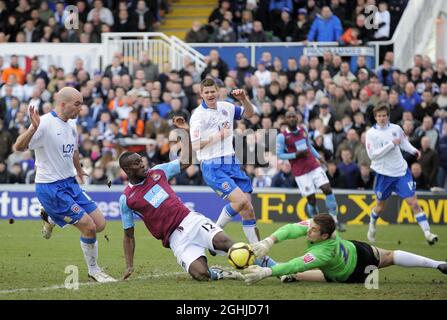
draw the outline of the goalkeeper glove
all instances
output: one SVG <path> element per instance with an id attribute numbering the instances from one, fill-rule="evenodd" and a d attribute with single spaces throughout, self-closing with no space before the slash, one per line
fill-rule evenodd
<path id="1" fill-rule="evenodd" d="M 252 244 L 251 243 L 252 249 L 256 257 L 262 257 L 266 255 L 268 255 L 267 254 L 274 243 L 274 240 L 270 237 L 268 237 L 263 240 L 259 242 Z"/>
<path id="2" fill-rule="evenodd" d="M 248 286 L 272 275 L 272 271 L 270 268 L 266 267 L 261 267 L 257 265 L 251 265 L 243 271 L 244 275 L 245 282 Z"/>

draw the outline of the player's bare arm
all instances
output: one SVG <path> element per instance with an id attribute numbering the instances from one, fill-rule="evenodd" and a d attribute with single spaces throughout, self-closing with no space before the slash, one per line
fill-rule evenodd
<path id="1" fill-rule="evenodd" d="M 123 243 L 125 257 L 126 263 L 126 269 L 123 275 L 123 276 L 122 280 L 126 280 L 130 277 L 134 270 L 133 265 L 134 254 L 135 250 L 135 246 L 134 227 L 130 227 L 130 228 L 124 230 L 124 234 Z"/>
<path id="2" fill-rule="evenodd" d="M 35 106 L 30 105 L 29 110 L 29 114 L 31 122 L 32 125 L 23 133 L 17 138 L 16 142 L 13 147 L 13 150 L 18 151 L 25 151 L 29 144 L 34 134 L 37 130 L 40 124 L 40 116 Z"/>
<path id="3" fill-rule="evenodd" d="M 176 128 L 183 129 L 187 133 L 183 135 L 184 139 L 180 139 L 181 147 L 180 164 L 181 162 L 181 170 L 184 170 L 189 167 L 192 163 L 192 147 L 191 140 L 189 132 L 189 126 L 183 117 L 179 117 L 177 116 L 173 118 L 173 123 Z M 186 153 L 185 150 L 189 150 Z"/>
<path id="4" fill-rule="evenodd" d="M 77 174 L 77 175 L 81 181 L 82 183 L 83 181 L 84 176 L 89 176 L 83 169 L 81 164 L 80 161 L 79 154 L 79 150 L 75 150 L 73 154 L 73 163 L 75 167 Z"/>
<path id="5" fill-rule="evenodd" d="M 232 91 L 232 95 L 238 100 L 239 100 L 244 108 L 245 111 L 244 116 L 247 118 L 251 118 L 254 114 L 254 110 L 253 106 L 250 101 L 246 94 L 244 89 L 236 89 Z"/>
<path id="6" fill-rule="evenodd" d="M 227 128 L 222 128 L 219 132 L 213 135 L 208 138 L 201 139 L 196 141 L 192 143 L 192 150 L 197 151 L 203 149 L 205 146 L 214 144 L 221 141 L 225 139 L 231 135 L 231 130 Z"/>

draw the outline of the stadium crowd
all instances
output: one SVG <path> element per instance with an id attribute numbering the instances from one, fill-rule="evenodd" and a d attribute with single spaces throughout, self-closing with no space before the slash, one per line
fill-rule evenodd
<path id="1" fill-rule="evenodd" d="M 44 70 L 35 56 L 27 66 L 20 64 L 16 55 L 6 61 L 0 55 L 0 183 L 33 183 L 35 163 L 32 152 L 13 152 L 12 145 L 16 138 L 29 124 L 27 109 L 30 104 L 38 107 L 40 115 L 51 111 L 55 92 L 66 85 L 76 87 L 83 95 L 84 103 L 77 121 L 80 135 L 79 148 L 84 170 L 90 174 L 87 184 L 124 184 L 126 179 L 117 162 L 118 155 L 126 148 L 140 152 L 150 167 L 177 156 L 177 150 L 169 146 L 168 139 L 173 116 L 181 115 L 187 119 L 200 102 L 200 81 L 209 76 L 219 83 L 221 98 L 234 102 L 229 93 L 232 88 L 243 87 L 257 108 L 257 114 L 249 120 L 238 121 L 235 131 L 236 139 L 242 139 L 243 150 L 237 150 L 238 156 L 243 163 L 250 155 L 261 154 L 254 163 L 245 165 L 245 169 L 252 178 L 255 187 L 296 187 L 288 161 L 279 161 L 275 155 L 275 136 L 272 132 L 285 129 L 285 112 L 290 109 L 298 111 L 302 123 L 307 126 L 316 150 L 328 161 L 327 172 L 333 188 L 372 189 L 373 179 L 365 146 L 365 131 L 374 124 L 372 108 L 381 103 L 387 103 L 391 111 L 391 122 L 401 125 L 413 145 L 423 152 L 421 159 L 417 160 L 410 155 L 405 155 L 419 190 L 427 190 L 434 186 L 445 187 L 447 172 L 447 68 L 444 60 L 431 61 L 429 57 L 416 55 L 413 66 L 407 70 L 399 70 L 394 67 L 394 54 L 386 51 L 382 64 L 375 70 L 369 70 L 364 56 L 358 56 L 354 70 L 339 56 L 326 51 L 322 58 L 302 56 L 298 58 L 290 57 L 284 66 L 279 58 L 265 52 L 255 66 L 251 66 L 247 57 L 240 53 L 236 55 L 237 67 L 231 70 L 215 49 L 211 51 L 207 59 L 207 66 L 202 72 L 187 58 L 181 70 L 171 70 L 171 64 L 155 65 L 145 53 L 130 73 L 123 62 L 125 57 L 118 52 L 104 71 L 91 74 L 84 69 L 84 61 L 78 58 L 72 70 L 65 70 L 57 66 L 50 66 Z M 203 185 L 199 166 L 193 165 L 173 179 L 173 185 Z M 123 138 L 147 138 L 145 145 L 124 146 Z"/>

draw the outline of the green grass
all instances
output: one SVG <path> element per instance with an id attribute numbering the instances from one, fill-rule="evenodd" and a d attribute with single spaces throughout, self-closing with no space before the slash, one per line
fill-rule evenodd
<path id="1" fill-rule="evenodd" d="M 279 300 L 300 299 L 447 299 L 447 277 L 436 270 L 426 269 L 409 269 L 394 267 L 380 270 L 379 290 L 367 290 L 363 285 L 302 283 L 282 284 L 275 278 L 269 278 L 250 287 L 239 281 L 197 282 L 181 271 L 171 251 L 162 247 L 161 242 L 154 239 L 147 231 L 142 223 L 138 223 L 136 229 L 137 245 L 135 259 L 135 272 L 129 281 L 108 284 L 88 283 L 86 268 L 79 245 L 79 232 L 74 228 L 56 229 L 51 240 L 44 240 L 40 234 L 40 221 L 17 221 L 12 225 L 6 220 L 0 220 L 0 299 L 171 299 L 175 300 L 190 299 L 254 299 L 258 300 L 267 299 Z M 379 226 L 377 247 L 405 250 L 443 261 L 447 258 L 447 226 L 435 226 L 431 229 L 440 236 L 440 242 L 431 247 L 426 244 L 418 225 Z M 106 231 L 99 235 L 99 248 L 100 264 L 108 273 L 117 278 L 121 277 L 125 264 L 123 256 L 121 223 L 117 222 L 109 222 Z M 300 254 L 304 248 L 304 240 L 292 240 L 276 245 L 270 255 L 278 261 L 284 261 Z M 68 274 L 64 273 L 66 265 L 75 265 L 79 267 L 81 285 L 79 290 L 68 290 L 62 287 Z M 348 226 L 348 231 L 343 234 L 343 238 L 365 241 L 366 226 Z M 238 223 L 231 223 L 226 230 L 235 241 L 244 241 L 243 233 Z M 282 224 L 260 225 L 261 234 L 265 236 L 278 228 Z M 209 257 L 210 264 L 228 265 L 224 257 Z M 106 234 L 109 240 L 104 239 Z"/>

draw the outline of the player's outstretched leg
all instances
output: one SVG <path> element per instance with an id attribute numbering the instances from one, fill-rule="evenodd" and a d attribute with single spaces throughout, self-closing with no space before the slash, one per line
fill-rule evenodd
<path id="1" fill-rule="evenodd" d="M 416 267 L 438 269 L 441 273 L 447 274 L 447 263 L 444 261 L 438 261 L 422 256 L 408 252 L 399 250 L 394 251 L 377 248 L 380 258 L 379 268 L 389 267 L 387 266 L 395 265 L 403 267 Z"/>
<path id="2" fill-rule="evenodd" d="M 98 258 L 98 243 L 96 237 L 96 226 L 92 218 L 89 215 L 85 214 L 83 216 L 75 225 L 81 232 L 80 243 L 88 269 L 88 275 L 91 280 L 99 282 L 115 282 L 116 280 L 108 275 L 102 271 L 97 262 Z"/>
<path id="3" fill-rule="evenodd" d="M 419 205 L 416 196 L 415 196 L 410 197 L 405 199 L 412 209 L 412 210 L 415 215 L 416 219 L 424 234 L 424 236 L 430 246 L 431 245 L 435 244 L 438 240 L 438 235 L 431 233 L 430 226 L 425 213 Z"/>
<path id="4" fill-rule="evenodd" d="M 40 215 L 41 219 L 43 220 L 43 224 L 41 232 L 43 237 L 46 239 L 50 239 L 52 234 L 53 229 L 55 225 L 51 218 L 46 212 L 44 208 L 41 208 Z"/>

